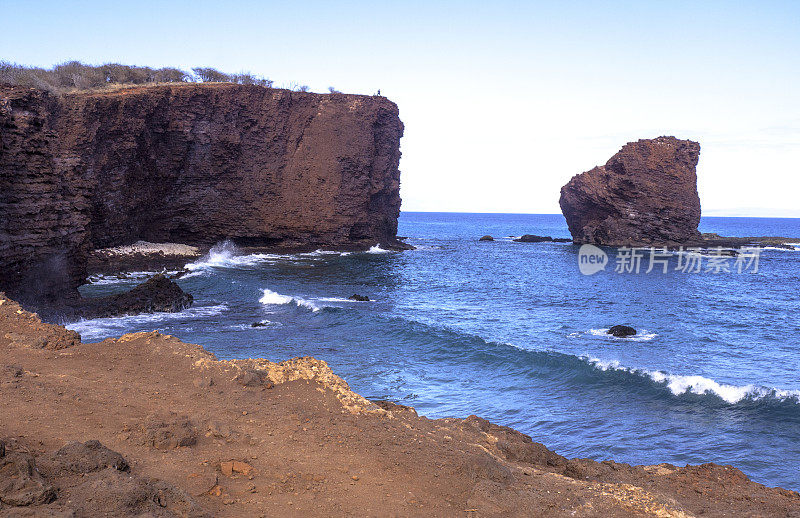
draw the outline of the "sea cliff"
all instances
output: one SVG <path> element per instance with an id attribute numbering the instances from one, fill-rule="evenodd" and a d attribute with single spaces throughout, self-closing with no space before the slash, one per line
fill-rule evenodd
<path id="1" fill-rule="evenodd" d="M 385 98 L 335 93 L 319 94 L 223 83 L 219 84 L 171 84 L 69 93 L 57 96 L 38 90 L 0 84 L 0 271 L 0 288 L 23 300 L 54 301 L 77 296 L 76 287 L 84 281 L 90 250 L 147 241 L 207 245 L 228 238 L 240 245 L 292 249 L 323 247 L 360 249 L 374 245 L 401 246 L 396 237 L 399 208 L 399 142 L 404 130 L 395 104 Z"/>

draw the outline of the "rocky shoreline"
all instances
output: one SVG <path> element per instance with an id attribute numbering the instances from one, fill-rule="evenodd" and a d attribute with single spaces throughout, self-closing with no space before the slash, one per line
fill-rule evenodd
<path id="1" fill-rule="evenodd" d="M 156 332 L 131 334 L 94 344 L 83 344 L 75 332 L 43 322 L 0 294 L 0 414 L 15 418 L 0 420 L 0 516 L 278 516 L 339 515 L 466 516 L 794 516 L 800 507 L 800 493 L 756 484 L 734 467 L 709 464 L 681 467 L 669 465 L 642 466 L 564 458 L 525 435 L 474 416 L 431 420 L 418 416 L 412 408 L 388 402 L 371 402 L 358 395 L 321 360 L 302 358 L 276 363 L 261 359 L 220 361 L 202 348 Z"/>

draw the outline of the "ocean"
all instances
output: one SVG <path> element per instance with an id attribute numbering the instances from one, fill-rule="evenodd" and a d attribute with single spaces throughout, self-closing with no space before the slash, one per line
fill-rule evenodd
<path id="1" fill-rule="evenodd" d="M 180 312 L 88 320 L 68 324 L 90 342 L 130 332 L 155 329 L 204 346 L 222 359 L 260 357 L 278 361 L 307 354 L 325 360 L 357 392 L 371 399 L 386 399 L 409 405 L 428 418 L 475 415 L 518 429 L 562 455 L 639 464 L 671 463 L 678 465 L 712 462 L 734 465 L 757 482 L 800 491 L 800 242 L 794 250 L 767 249 L 743 259 L 682 254 L 641 254 L 639 273 L 625 250 L 606 249 L 607 267 L 590 276 L 579 272 L 579 247 L 567 243 L 514 243 L 510 236 L 530 234 L 570 237 L 561 215 L 401 213 L 399 231 L 417 250 L 391 253 L 377 247 L 363 253 L 241 254 L 224 243 L 190 266 L 191 272 L 176 282 L 195 297 L 194 307 Z M 800 219 L 744 218 L 703 218 L 700 231 L 730 236 L 800 236 Z M 84 295 L 102 295 L 126 290 L 148 274 L 126 279 L 100 277 L 82 288 Z M 604 331 L 616 324 L 629 324 L 639 331 L 633 338 L 613 338 Z M 346 298 L 356 293 L 370 297 L 369 303 Z M 686 268 L 688 257 L 699 259 L 699 268 Z M 484 233 L 495 237 L 495 242 L 478 242 Z"/>

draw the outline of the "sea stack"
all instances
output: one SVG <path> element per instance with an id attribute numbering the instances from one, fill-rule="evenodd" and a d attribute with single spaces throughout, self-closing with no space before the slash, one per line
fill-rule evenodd
<path id="1" fill-rule="evenodd" d="M 669 136 L 628 143 L 605 164 L 573 177 L 561 190 L 560 206 L 576 245 L 587 243 L 610 246 L 673 246 L 699 241 L 701 236 L 698 230 L 701 208 L 697 188 L 696 168 L 700 152 L 700 143 Z"/>

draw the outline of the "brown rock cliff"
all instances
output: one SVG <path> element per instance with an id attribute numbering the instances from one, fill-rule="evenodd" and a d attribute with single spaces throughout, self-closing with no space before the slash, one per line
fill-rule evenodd
<path id="1" fill-rule="evenodd" d="M 207 245 L 228 238 L 246 246 L 366 248 L 379 242 L 386 246 L 395 245 L 399 207 L 399 141 L 404 130 L 395 104 L 385 98 L 342 94 L 325 95 L 229 84 L 173 84 L 67 94 L 58 98 L 37 90 L 0 85 L 0 270 L 0 288 L 23 299 L 52 299 L 72 295 L 85 276 L 85 257 L 90 249 L 131 243 L 139 240 Z"/>

